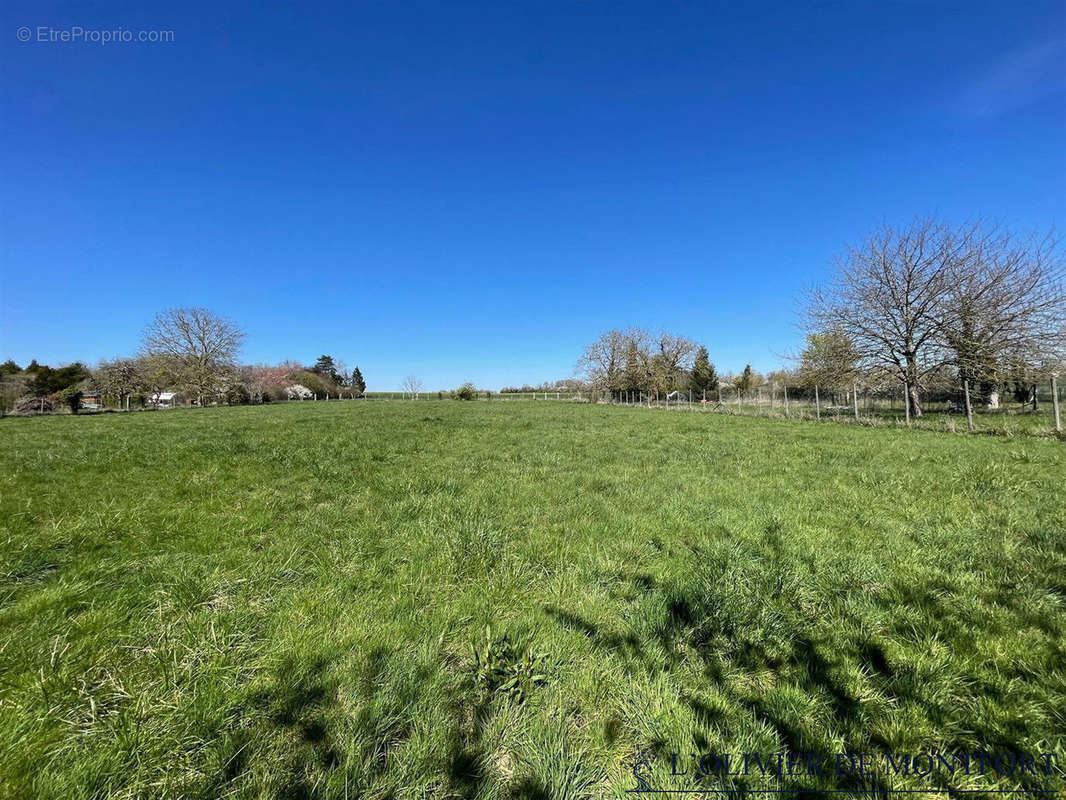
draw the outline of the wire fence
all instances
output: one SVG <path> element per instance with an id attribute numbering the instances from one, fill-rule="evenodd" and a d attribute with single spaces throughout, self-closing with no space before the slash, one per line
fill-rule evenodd
<path id="1" fill-rule="evenodd" d="M 856 385 L 845 389 L 814 386 L 787 386 L 770 384 L 743 391 L 731 386 L 722 386 L 706 392 L 681 391 L 665 392 L 593 390 L 589 391 L 477 392 L 474 399 L 498 402 L 533 401 L 566 401 L 663 410 L 686 411 L 858 424 L 868 426 L 896 426 L 953 432 L 962 431 L 1003 435 L 1062 435 L 1063 387 L 1053 380 L 1027 388 L 1024 398 L 1012 392 L 998 394 L 992 403 L 968 396 L 968 387 L 922 394 L 921 415 L 914 414 L 906 401 L 905 387 L 891 388 Z M 362 399 L 396 401 L 449 399 L 452 395 L 449 391 L 413 393 L 399 392 L 368 392 Z"/>
<path id="2" fill-rule="evenodd" d="M 977 402 L 975 397 L 967 397 L 968 389 L 930 393 L 922 398 L 920 416 L 911 412 L 903 387 L 897 391 L 861 386 L 843 390 L 804 386 L 800 387 L 766 386 L 743 392 L 731 387 L 724 387 L 708 392 L 645 393 L 640 391 L 604 393 L 597 401 L 614 405 L 665 410 L 692 411 L 801 420 L 848 423 L 869 426 L 897 426 L 954 432 L 961 431 L 1009 436 L 1016 435 L 1062 436 L 1063 387 L 1053 379 L 1020 398 L 1012 393 L 1010 397 L 1000 395 L 993 404 Z"/>
<path id="3" fill-rule="evenodd" d="M 1013 393 L 999 397 L 995 408 L 968 395 L 967 389 L 923 394 L 920 417 L 912 413 L 905 399 L 905 391 L 857 385 L 843 389 L 808 386 L 764 385 L 744 392 L 728 385 L 702 392 L 680 390 L 671 392 L 624 391 L 620 390 L 509 392 L 476 391 L 471 399 L 498 403 L 529 402 L 559 402 L 600 404 L 623 407 L 846 423 L 870 426 L 902 426 L 953 432 L 963 431 L 1010 436 L 1015 435 L 1062 436 L 1063 387 L 1055 379 L 1035 386 L 1024 398 Z M 452 399 L 452 392 L 367 392 L 360 395 L 347 390 L 272 401 L 281 403 L 324 402 L 411 402 Z M 104 396 L 83 406 L 84 412 L 118 411 Z M 139 410 L 157 410 L 151 404 Z M 39 413 L 46 413 L 43 400 Z"/>

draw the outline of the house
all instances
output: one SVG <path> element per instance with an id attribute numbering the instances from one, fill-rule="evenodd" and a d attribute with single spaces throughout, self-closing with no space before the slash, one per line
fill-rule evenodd
<path id="1" fill-rule="evenodd" d="M 182 394 L 175 392 L 160 392 L 151 396 L 149 402 L 152 407 L 160 409 L 172 408 L 180 404 L 183 400 Z"/>

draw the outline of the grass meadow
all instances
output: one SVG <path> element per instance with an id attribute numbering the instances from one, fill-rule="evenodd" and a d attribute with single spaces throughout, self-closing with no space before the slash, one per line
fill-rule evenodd
<path id="1" fill-rule="evenodd" d="M 755 789 L 769 784 L 755 777 L 714 775 L 671 784 L 668 753 L 889 752 L 1006 750 L 1055 753 L 1066 764 L 1066 446 L 1052 439 L 991 437 L 564 403 L 421 402 L 319 403 L 0 421 L 0 796 L 63 798 L 203 797 L 536 798 L 624 797 L 636 782 L 624 761 L 640 750 L 653 753 L 656 784 L 714 789 Z M 867 785 L 885 789 L 1065 789 L 1062 778 L 878 775 Z M 797 790 L 840 786 L 836 779 L 794 775 L 775 784 Z"/>

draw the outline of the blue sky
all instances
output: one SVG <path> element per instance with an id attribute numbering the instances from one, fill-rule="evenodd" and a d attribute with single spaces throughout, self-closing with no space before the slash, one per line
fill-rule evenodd
<path id="1" fill-rule="evenodd" d="M 431 390 L 470 380 L 489 387 L 569 376 L 583 345 L 610 327 L 635 325 L 681 332 L 706 343 L 720 370 L 770 369 L 799 344 L 795 303 L 803 288 L 824 277 L 838 252 L 882 222 L 899 223 L 928 213 L 959 221 L 980 215 L 1020 228 L 1045 228 L 1066 222 L 1066 17 L 1062 3 L 823 2 L 766 4 L 571 0 L 555 2 L 266 4 L 262 3 L 46 3 L 15 0 L 0 10 L 0 357 L 56 363 L 134 353 L 144 326 L 163 307 L 199 304 L 230 317 L 246 329 L 245 362 L 310 361 L 325 352 L 361 367 L 372 389 L 395 389 L 412 372 Z M 173 30 L 171 43 L 37 42 L 38 28 Z M 31 28 L 32 41 L 18 41 L 19 26 Z"/>

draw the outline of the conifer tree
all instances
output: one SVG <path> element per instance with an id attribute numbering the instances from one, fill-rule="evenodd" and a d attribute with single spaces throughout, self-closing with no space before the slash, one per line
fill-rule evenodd
<path id="1" fill-rule="evenodd" d="M 366 387 L 366 383 L 358 366 L 353 368 L 352 375 L 351 386 L 354 392 L 361 396 L 365 393 Z"/>
<path id="2" fill-rule="evenodd" d="M 718 388 L 718 378 L 714 366 L 709 360 L 709 355 L 706 347 L 700 345 L 696 354 L 689 380 L 689 389 L 695 396 L 702 396 L 704 392 L 712 392 Z"/>

